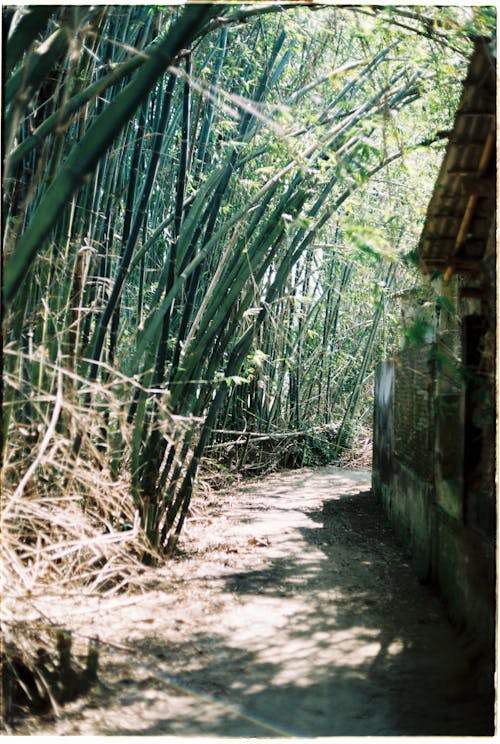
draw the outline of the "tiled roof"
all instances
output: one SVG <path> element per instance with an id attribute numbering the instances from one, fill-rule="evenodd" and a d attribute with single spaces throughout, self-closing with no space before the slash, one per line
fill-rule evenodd
<path id="1" fill-rule="evenodd" d="M 485 40 L 477 40 L 467 76 L 444 158 L 429 205 L 425 223 L 418 247 L 420 266 L 425 273 L 442 272 L 449 278 L 453 274 L 476 274 L 479 270 L 479 262 L 483 255 L 495 212 L 496 198 L 496 76 L 495 61 L 489 51 Z"/>

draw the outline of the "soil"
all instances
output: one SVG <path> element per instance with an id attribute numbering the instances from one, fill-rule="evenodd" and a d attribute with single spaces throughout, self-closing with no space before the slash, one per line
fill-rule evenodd
<path id="1" fill-rule="evenodd" d="M 214 494 L 196 509 L 186 528 L 179 555 L 164 566 L 145 573 L 143 592 L 110 597 L 46 597 L 36 601 L 36 609 L 73 632 L 76 644 L 98 634 L 101 640 L 99 684 L 83 697 L 65 706 L 58 716 L 24 718 L 13 733 L 20 735 L 145 735 L 185 737 L 309 737 L 349 735 L 491 735 L 491 713 L 473 689 L 471 664 L 464 640 L 449 623 L 440 599 L 429 586 L 418 583 L 402 547 L 398 545 L 370 488 L 370 472 L 326 467 L 279 473 Z"/>

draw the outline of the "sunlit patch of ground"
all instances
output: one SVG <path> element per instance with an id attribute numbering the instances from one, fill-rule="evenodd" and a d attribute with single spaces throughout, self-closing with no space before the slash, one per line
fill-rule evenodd
<path id="1" fill-rule="evenodd" d="M 419 584 L 370 492 L 369 473 L 328 468 L 280 473 L 213 496 L 188 526 L 179 557 L 162 568 L 145 573 L 143 593 L 107 599 L 74 597 L 37 599 L 36 609 L 74 632 L 76 644 L 97 633 L 102 640 L 100 686 L 85 697 L 67 706 L 58 720 L 29 718 L 15 733 L 65 735 L 152 735 L 250 737 L 369 735 L 458 735 L 488 733 L 485 705 L 469 690 L 467 660 L 460 640 L 448 623 L 440 601 L 428 587 Z"/>

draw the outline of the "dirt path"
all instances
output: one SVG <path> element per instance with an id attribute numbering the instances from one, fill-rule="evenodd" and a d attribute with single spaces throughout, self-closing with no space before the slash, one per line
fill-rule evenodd
<path id="1" fill-rule="evenodd" d="M 152 575 L 143 594 L 104 600 L 46 600 L 45 610 L 79 634 L 99 634 L 101 639 L 127 648 L 102 647 L 100 676 L 104 685 L 66 707 L 58 721 L 29 720 L 15 733 L 66 735 L 149 735 L 245 737 L 369 735 L 486 735 L 483 704 L 470 693 L 470 673 L 462 643 L 447 621 L 439 600 L 429 588 L 418 583 L 369 491 L 369 473 L 326 468 L 279 473 L 228 492 L 216 494 L 189 526 L 180 557 Z"/>

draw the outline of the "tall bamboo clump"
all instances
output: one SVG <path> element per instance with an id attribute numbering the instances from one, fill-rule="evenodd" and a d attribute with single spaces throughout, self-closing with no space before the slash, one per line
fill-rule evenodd
<path id="1" fill-rule="evenodd" d="M 130 289 L 124 292 L 132 258 L 140 242 L 166 237 L 161 227 L 172 205 L 151 197 L 161 159 L 174 147 L 179 117 L 177 96 L 172 106 L 175 75 L 170 70 L 197 36 L 202 35 L 215 12 L 210 5 L 163 12 L 143 7 L 46 7 L 6 10 L 4 165 L 4 400 L 3 435 L 5 552 L 14 569 L 13 584 L 16 591 L 50 578 L 61 584 L 84 579 L 91 589 L 125 583 L 136 571 L 135 563 L 155 554 L 140 495 L 131 496 L 131 409 L 142 383 L 128 359 L 133 352 L 134 336 L 143 322 L 140 292 L 131 325 Z M 174 421 L 162 398 L 156 402 L 166 438 L 176 437 L 184 424 Z M 144 299 L 146 268 L 143 260 L 138 269 Z M 158 251 L 155 268 L 165 257 Z"/>
<path id="2" fill-rule="evenodd" d="M 54 569 L 52 545 L 66 536 L 65 564 L 95 583 L 103 565 L 120 564 L 119 546 L 133 543 L 137 559 L 149 560 L 173 549 L 186 517 L 200 461 L 216 427 L 241 429 L 250 409 L 257 418 L 256 427 L 303 426 L 307 419 L 330 423 L 339 377 L 335 340 L 341 295 L 354 275 L 343 239 L 331 239 L 343 207 L 362 186 L 402 155 L 401 140 L 386 127 L 420 99 L 432 79 L 422 60 L 407 64 L 408 39 L 379 34 L 371 46 L 358 40 L 345 12 L 323 8 L 324 31 L 311 37 L 311 10 L 293 8 L 288 16 L 278 5 L 245 6 L 192 4 L 182 8 L 134 6 L 44 6 L 6 11 L 5 95 L 4 270 L 4 480 L 6 533 L 14 535 L 10 550 L 21 577 L 29 562 L 38 577 Z M 352 407 L 367 368 L 381 314 L 369 306 L 371 321 L 352 397 Z M 322 372 L 314 381 L 304 373 L 302 360 L 316 357 Z M 387 267 L 379 267 L 376 279 L 391 284 Z M 419 142 L 410 137 L 406 150 Z"/>

